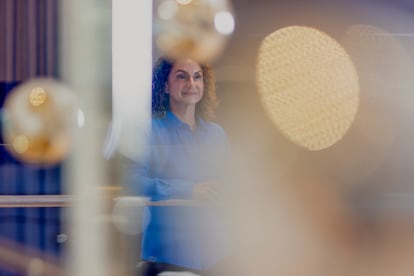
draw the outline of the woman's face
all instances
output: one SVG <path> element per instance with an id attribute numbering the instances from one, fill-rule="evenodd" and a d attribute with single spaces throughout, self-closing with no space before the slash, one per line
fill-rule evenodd
<path id="1" fill-rule="evenodd" d="M 190 59 L 178 59 L 174 64 L 169 74 L 166 86 L 166 90 L 169 94 L 170 100 L 170 105 L 175 106 L 183 106 L 194 105 L 198 103 L 203 97 L 204 85 L 204 81 L 202 69 L 198 63 Z"/>

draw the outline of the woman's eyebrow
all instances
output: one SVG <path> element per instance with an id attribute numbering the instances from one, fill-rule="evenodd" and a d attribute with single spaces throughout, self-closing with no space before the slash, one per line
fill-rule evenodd
<path id="1" fill-rule="evenodd" d="M 183 73 L 188 74 L 188 72 L 184 70 L 180 69 L 178 69 L 174 72 L 177 73 Z"/>
<path id="2" fill-rule="evenodd" d="M 184 73 L 188 74 L 190 73 L 186 71 L 181 69 L 178 69 L 174 72 L 177 73 Z M 194 72 L 195 73 L 193 74 L 202 73 L 202 70 L 201 70 Z"/>

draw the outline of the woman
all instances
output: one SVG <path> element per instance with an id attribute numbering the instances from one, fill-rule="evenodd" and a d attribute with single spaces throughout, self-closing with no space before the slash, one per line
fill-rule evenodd
<path id="1" fill-rule="evenodd" d="M 212 121 L 217 104 L 213 72 L 210 66 L 187 58 L 172 60 L 162 57 L 154 65 L 152 92 L 152 127 L 146 154 L 142 161 L 134 164 L 130 174 L 129 186 L 134 194 L 148 197 L 153 201 L 175 200 L 179 202 L 186 200 L 192 204 L 168 206 L 150 206 L 146 214 L 143 232 L 140 267 L 142 275 L 156 275 L 163 271 L 191 271 L 204 275 L 229 255 L 227 230 L 222 219 L 213 208 L 207 208 L 205 204 L 193 204 L 197 202 L 217 202 L 219 195 L 220 181 L 223 176 L 223 165 L 228 147 L 228 142 L 226 134 L 222 127 Z"/>

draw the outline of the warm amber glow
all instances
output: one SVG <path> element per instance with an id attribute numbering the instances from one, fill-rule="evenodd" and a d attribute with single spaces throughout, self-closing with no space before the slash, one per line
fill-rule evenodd
<path id="1" fill-rule="evenodd" d="M 56 80 L 43 78 L 28 80 L 16 87 L 8 94 L 3 107 L 4 119 L 2 126 L 2 131 L 6 149 L 18 159 L 24 162 L 44 165 L 55 164 L 63 160 L 69 152 L 71 144 L 71 133 L 78 122 L 78 105 L 75 96 L 72 91 Z"/>
<path id="2" fill-rule="evenodd" d="M 310 150 L 321 150 L 333 145 L 342 138 L 353 123 L 359 104 L 359 85 L 357 73 L 352 61 L 346 52 L 336 41 L 326 34 L 310 27 L 292 26 L 273 32 L 263 40 L 258 53 L 257 70 L 257 84 L 260 97 L 265 110 L 278 129 L 292 141 L 296 144 Z"/>
<path id="3" fill-rule="evenodd" d="M 28 150 L 29 144 L 29 139 L 24 135 L 19 135 L 15 137 L 12 142 L 13 149 L 19 154 L 23 154 L 24 153 Z"/>
<path id="4" fill-rule="evenodd" d="M 39 106 L 45 103 L 47 96 L 46 91 L 44 88 L 40 87 L 36 87 L 31 90 L 29 97 L 29 101 L 32 106 Z"/>

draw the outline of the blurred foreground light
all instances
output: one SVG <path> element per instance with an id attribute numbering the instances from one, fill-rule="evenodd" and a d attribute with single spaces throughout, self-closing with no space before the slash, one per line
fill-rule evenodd
<path id="1" fill-rule="evenodd" d="M 234 19 L 230 3 L 226 0 L 203 0 L 181 1 L 169 0 L 165 1 L 157 0 L 154 5 L 155 12 L 154 25 L 155 43 L 159 50 L 165 55 L 173 58 L 188 57 L 199 60 L 212 62 L 221 53 L 227 43 L 229 36 L 234 31 Z"/>
<path id="2" fill-rule="evenodd" d="M 298 26 L 292 26 L 277 30 L 266 37 L 261 43 L 258 54 L 257 67 L 257 82 L 258 92 L 266 112 L 275 125 L 289 140 L 302 147 L 309 150 L 320 150 L 330 147 L 338 141 L 345 135 L 355 119 L 359 104 L 359 82 L 357 73 L 353 63 L 346 51 L 332 38 L 326 34 L 313 28 Z"/>
<path id="3" fill-rule="evenodd" d="M 146 203 L 149 199 L 145 197 L 131 196 L 127 196 L 125 197 L 119 197 L 114 199 L 115 201 L 112 213 L 112 220 L 115 226 L 122 234 L 129 235 L 136 235 L 142 232 L 142 230 L 148 222 L 143 220 L 144 216 L 144 212 L 146 212 Z"/>
<path id="4" fill-rule="evenodd" d="M 192 2 L 192 0 L 176 0 L 177 3 L 184 5 L 186 5 Z"/>
<path id="5" fill-rule="evenodd" d="M 47 98 L 47 95 L 45 89 L 41 87 L 35 87 L 37 88 L 33 88 L 30 94 L 30 104 L 32 104 L 34 106 L 39 106 L 45 103 Z"/>
<path id="6" fill-rule="evenodd" d="M 226 12 L 220 12 L 216 14 L 215 19 L 215 26 L 218 32 L 225 35 L 231 34 L 234 30 L 235 25 L 233 16 L 230 12 L 224 11 Z"/>
<path id="7" fill-rule="evenodd" d="M 45 165 L 54 164 L 61 161 L 66 157 L 70 149 L 71 142 L 69 134 L 73 126 L 76 126 L 79 109 L 73 93 L 67 88 L 56 80 L 39 78 L 30 80 L 14 88 L 7 97 L 4 104 L 3 121 L 2 128 L 4 141 L 9 152 L 18 159 L 23 162 Z"/>

